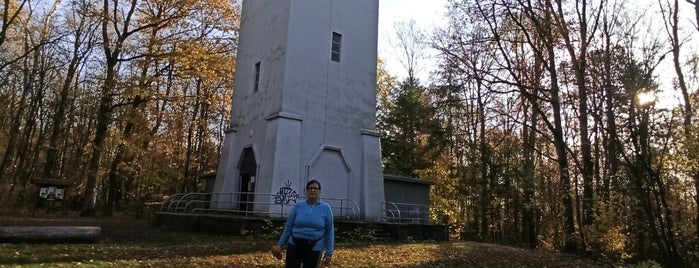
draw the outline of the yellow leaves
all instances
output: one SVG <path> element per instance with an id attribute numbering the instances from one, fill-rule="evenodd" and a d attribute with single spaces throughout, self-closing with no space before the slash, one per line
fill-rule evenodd
<path id="1" fill-rule="evenodd" d="M 204 79 L 211 79 L 228 75 L 232 77 L 234 69 L 234 57 L 233 52 L 227 53 L 220 53 L 221 48 L 213 44 L 204 42 L 200 40 L 183 40 L 176 43 L 174 52 L 170 58 L 175 67 L 180 75 L 200 77 Z"/>
<path id="2" fill-rule="evenodd" d="M 430 262 L 435 261 L 435 252 L 438 247 L 436 244 L 426 243 L 412 243 L 410 244 L 396 244 L 374 245 L 355 247 L 344 247 L 340 246 L 335 252 L 333 259 L 333 265 L 337 267 L 386 267 L 409 266 L 425 262 Z"/>

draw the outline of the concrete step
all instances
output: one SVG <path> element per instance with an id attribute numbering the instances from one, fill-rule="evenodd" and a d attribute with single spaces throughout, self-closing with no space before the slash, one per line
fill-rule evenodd
<path id="1" fill-rule="evenodd" d="M 386 230 L 384 226 L 380 224 L 367 224 L 365 227 L 366 231 L 378 240 L 383 240 L 381 241 L 390 240 L 394 240 L 395 238 L 390 232 Z"/>

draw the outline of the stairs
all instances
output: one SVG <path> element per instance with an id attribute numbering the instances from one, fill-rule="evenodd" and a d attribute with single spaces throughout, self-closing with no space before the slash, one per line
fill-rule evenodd
<path id="1" fill-rule="evenodd" d="M 364 226 L 366 232 L 374 238 L 375 240 L 380 241 L 389 241 L 397 239 L 388 231 L 386 229 L 384 225 L 376 223 L 369 223 Z"/>

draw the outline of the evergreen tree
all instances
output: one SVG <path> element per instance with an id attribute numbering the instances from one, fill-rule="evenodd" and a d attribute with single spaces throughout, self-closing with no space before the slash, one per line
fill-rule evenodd
<path id="1" fill-rule="evenodd" d="M 431 164 L 431 157 L 434 153 L 432 146 L 434 142 L 433 133 L 437 130 L 438 122 L 435 118 L 435 111 L 430 102 L 425 87 L 419 85 L 418 81 L 412 78 L 408 78 L 392 91 L 389 97 L 390 102 L 383 104 L 389 107 L 382 107 L 383 113 L 379 115 L 378 129 L 382 136 L 382 150 L 385 173 L 413 177 L 417 176 L 416 170 L 428 168 Z"/>

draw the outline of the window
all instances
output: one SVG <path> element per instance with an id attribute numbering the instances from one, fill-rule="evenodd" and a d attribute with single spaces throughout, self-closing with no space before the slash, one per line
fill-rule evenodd
<path id="1" fill-rule="evenodd" d="M 254 87 L 254 91 L 258 91 L 259 89 L 260 70 L 260 68 L 261 63 L 257 62 L 255 65 L 255 76 Z"/>
<path id="2" fill-rule="evenodd" d="M 331 59 L 331 60 L 336 62 L 340 62 L 340 58 L 341 46 L 342 35 L 338 33 L 334 32 L 332 34 Z"/>

